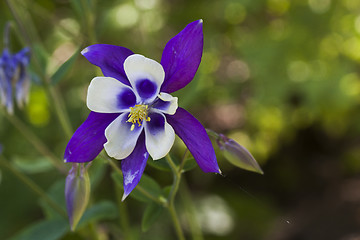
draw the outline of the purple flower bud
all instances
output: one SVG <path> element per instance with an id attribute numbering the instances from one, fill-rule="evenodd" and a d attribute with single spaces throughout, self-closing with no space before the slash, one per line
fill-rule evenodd
<path id="1" fill-rule="evenodd" d="M 90 181 L 87 169 L 83 164 L 73 163 L 72 167 L 70 170 L 66 179 L 65 187 L 65 191 L 66 205 L 71 229 L 73 232 L 86 209 L 89 200 L 90 194 Z"/>
<path id="2" fill-rule="evenodd" d="M 216 141 L 219 147 L 222 151 L 224 156 L 229 162 L 238 167 L 246 170 L 256 172 L 262 174 L 263 174 L 263 172 L 258 163 L 247 149 L 240 145 L 235 141 L 234 140 L 229 138 L 222 134 L 218 134 L 217 140 Z"/>

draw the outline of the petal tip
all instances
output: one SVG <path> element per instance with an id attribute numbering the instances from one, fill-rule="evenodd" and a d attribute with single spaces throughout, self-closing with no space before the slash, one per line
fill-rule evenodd
<path id="1" fill-rule="evenodd" d="M 199 19 L 198 22 L 198 24 L 203 24 L 203 19 Z"/>
<path id="2" fill-rule="evenodd" d="M 88 51 L 89 53 L 89 47 L 87 47 L 81 51 L 81 54 L 84 56 Z"/>
<path id="3" fill-rule="evenodd" d="M 124 193 L 122 198 L 121 201 L 124 201 L 127 197 L 129 194 L 129 193 L 126 194 Z"/>

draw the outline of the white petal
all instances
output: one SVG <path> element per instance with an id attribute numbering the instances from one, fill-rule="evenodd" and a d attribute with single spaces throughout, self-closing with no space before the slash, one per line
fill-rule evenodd
<path id="1" fill-rule="evenodd" d="M 171 96 L 170 94 L 161 92 L 158 96 L 159 100 L 158 98 L 151 107 L 153 107 L 151 108 L 160 112 L 165 113 L 170 115 L 174 115 L 178 107 L 178 98 L 176 97 Z"/>
<path id="2" fill-rule="evenodd" d="M 138 139 L 142 131 L 143 127 L 136 124 L 133 131 L 130 130 L 132 123 L 126 122 L 128 119 L 128 111 L 119 115 L 105 130 L 105 134 L 107 141 L 104 145 L 105 150 L 109 156 L 118 159 L 123 159 L 127 157 L 131 154 L 135 147 Z"/>
<path id="3" fill-rule="evenodd" d="M 134 54 L 129 56 L 124 62 L 124 69 L 127 76 L 130 82 L 130 83 L 138 97 L 145 103 L 151 102 L 155 99 L 159 92 L 165 76 L 165 73 L 161 64 L 153 60 L 138 54 Z M 141 88 L 139 88 L 139 83 L 144 80 L 149 80 L 153 85 L 154 89 L 149 93 L 142 94 Z"/>
<path id="4" fill-rule="evenodd" d="M 114 78 L 108 77 L 95 77 L 91 82 L 88 88 L 87 101 L 87 105 L 90 110 L 95 112 L 104 113 L 112 113 L 121 112 L 133 106 L 136 102 L 136 97 L 132 89 L 128 86 L 122 83 Z"/>
<path id="5" fill-rule="evenodd" d="M 166 122 L 166 118 L 163 114 L 155 113 L 150 113 L 149 116 L 152 119 L 148 122 L 146 122 L 144 127 L 145 131 L 145 140 L 146 148 L 151 157 L 155 160 L 162 158 L 167 154 L 168 154 L 170 150 L 174 143 L 175 137 L 175 133 L 171 125 Z M 158 124 L 159 120 L 162 124 Z"/>

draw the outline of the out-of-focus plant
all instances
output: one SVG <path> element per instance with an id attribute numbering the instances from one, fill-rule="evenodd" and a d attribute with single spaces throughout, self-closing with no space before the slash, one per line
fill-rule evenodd
<path id="1" fill-rule="evenodd" d="M 15 97 L 17 104 L 20 108 L 29 101 L 28 97 L 30 85 L 30 79 L 29 75 L 27 71 L 27 67 L 30 61 L 30 50 L 27 46 L 15 54 L 10 54 L 9 41 L 9 35 L 10 23 L 8 22 L 5 27 L 4 34 L 4 47 L 1 54 L 0 59 L 0 97 L 2 105 L 7 109 L 8 113 L 12 114 L 14 110 L 14 106 L 13 102 Z"/>

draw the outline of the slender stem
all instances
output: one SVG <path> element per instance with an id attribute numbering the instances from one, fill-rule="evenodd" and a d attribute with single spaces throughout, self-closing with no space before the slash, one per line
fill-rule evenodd
<path id="1" fill-rule="evenodd" d="M 66 110 L 61 97 L 57 90 L 52 86 L 49 83 L 49 81 L 46 81 L 45 87 L 47 92 L 47 94 L 50 98 L 53 105 L 54 105 L 54 109 L 61 125 L 65 132 L 65 134 L 68 140 L 72 137 L 73 133 L 73 130 Z"/>
<path id="2" fill-rule="evenodd" d="M 25 28 L 20 20 L 20 19 L 18 15 L 15 11 L 15 9 L 12 3 L 14 1 L 8 0 L 6 0 L 6 2 L 10 10 L 10 11 L 12 14 L 19 27 L 19 28 L 23 33 L 24 37 L 26 41 L 26 42 L 30 43 L 30 40 Z"/>
<path id="3" fill-rule="evenodd" d="M 185 210 L 185 214 L 187 218 L 188 222 L 188 223 L 192 237 L 193 240 L 202 240 L 204 239 L 202 233 L 199 223 L 197 220 L 196 216 L 195 207 L 192 200 L 185 180 L 183 180 L 179 190 L 180 192 L 180 196 Z"/>
<path id="4" fill-rule="evenodd" d="M 184 234 L 183 234 L 180 223 L 178 219 L 177 212 L 176 214 L 175 208 L 173 204 L 171 204 L 168 206 L 168 210 L 173 221 L 174 227 L 175 229 L 179 240 L 185 240 Z"/>
<path id="5" fill-rule="evenodd" d="M 129 218 L 127 210 L 126 203 L 121 201 L 122 197 L 122 192 L 119 187 L 115 186 L 115 189 L 117 200 L 119 215 L 119 222 L 123 232 L 124 238 L 124 239 L 131 240 L 133 239 L 133 237 L 131 233 L 131 230 L 129 222 Z"/>
<path id="6" fill-rule="evenodd" d="M 183 180 L 179 190 L 180 191 L 180 195 L 188 222 L 188 223 L 193 240 L 203 240 L 203 238 L 201 230 L 199 224 L 196 219 L 196 214 L 194 205 L 191 199 L 185 178 Z M 179 168 L 179 172 L 182 172 L 182 170 L 186 162 L 187 157 L 190 153 L 188 149 L 186 149 L 181 160 L 181 163 Z"/>
<path id="7" fill-rule="evenodd" d="M 175 164 L 171 158 L 169 154 L 165 157 L 173 173 L 174 181 L 168 199 L 169 203 L 175 202 L 174 201 L 177 191 L 178 190 L 181 177 L 181 172 L 180 172 L 178 167 Z"/>
<path id="8" fill-rule="evenodd" d="M 4 48 L 5 48 L 9 49 L 10 45 L 9 47 L 10 29 L 10 22 L 7 22 L 5 26 L 3 40 Z"/>
<path id="9" fill-rule="evenodd" d="M 169 154 L 165 157 L 173 173 L 173 179 L 174 177 L 173 183 L 168 199 L 168 205 L 167 207 L 171 217 L 173 221 L 174 227 L 177 234 L 179 240 L 185 240 L 185 238 L 175 209 L 174 204 L 175 197 L 178 190 L 181 178 L 181 171 L 178 170 L 180 170 L 175 164 L 171 158 Z"/>
<path id="10" fill-rule="evenodd" d="M 5 167 L 9 170 L 21 181 L 26 185 L 35 193 L 39 196 L 44 199 L 44 201 L 48 203 L 51 207 L 61 215 L 67 219 L 67 215 L 65 211 L 55 202 L 34 182 L 28 177 L 9 164 L 7 160 L 3 157 L 1 157 L 0 160 L 0 164 Z"/>
<path id="11" fill-rule="evenodd" d="M 185 165 L 187 157 L 189 154 L 190 153 L 188 149 L 186 147 L 186 149 L 181 160 L 181 163 L 179 167 L 179 172 L 181 173 Z"/>
<path id="12" fill-rule="evenodd" d="M 94 31 L 94 24 L 95 20 L 93 15 L 92 12 L 93 7 L 88 5 L 86 0 L 80 0 L 80 4 L 81 4 L 84 11 L 84 15 L 85 27 L 87 31 L 89 39 L 90 44 L 95 44 L 96 42 L 96 35 Z"/>
<path id="13" fill-rule="evenodd" d="M 101 238 L 99 236 L 98 232 L 96 228 L 96 224 L 93 222 L 92 222 L 88 224 L 87 228 L 89 231 L 91 238 L 91 239 L 96 240 L 100 240 Z"/>
<path id="14" fill-rule="evenodd" d="M 35 148 L 39 152 L 47 158 L 61 173 L 66 174 L 67 171 L 63 164 L 62 165 L 60 161 L 47 147 L 33 132 L 30 128 L 29 128 L 19 119 L 16 116 L 8 114 L 6 111 L 3 111 L 5 116 L 19 131 Z"/>

